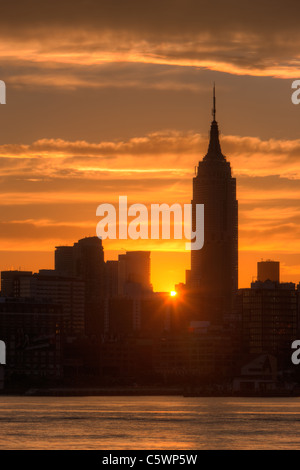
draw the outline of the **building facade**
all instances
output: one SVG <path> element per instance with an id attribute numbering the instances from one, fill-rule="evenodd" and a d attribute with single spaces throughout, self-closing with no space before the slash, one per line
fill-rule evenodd
<path id="1" fill-rule="evenodd" d="M 244 352 L 251 354 L 258 354 L 263 353 L 270 354 L 276 357 L 278 361 L 278 367 L 283 368 L 288 368 L 291 364 L 291 345 L 294 340 L 298 338 L 298 293 L 293 283 L 276 283 L 268 280 L 264 282 L 257 281 L 251 284 L 251 288 L 240 289 L 238 295 L 238 303 L 241 314 L 242 322 L 242 335 Z"/>
<path id="2" fill-rule="evenodd" d="M 6 346 L 5 384 L 9 387 L 14 385 L 25 386 L 49 382 L 56 382 L 63 378 L 62 319 L 62 311 L 61 306 L 50 303 L 19 299 L 1 297 L 0 302 L 0 324 L 1 338 L 5 342 Z"/>
<path id="3" fill-rule="evenodd" d="M 196 226 L 196 204 L 204 204 L 204 245 L 202 249 L 191 251 L 191 262 L 190 285 L 193 291 L 199 294 L 199 306 L 207 320 L 215 321 L 221 320 L 222 316 L 232 310 L 238 287 L 238 202 L 236 198 L 236 180 L 232 177 L 230 164 L 222 153 L 219 138 L 219 130 L 215 117 L 216 113 L 214 92 L 213 120 L 211 124 L 209 145 L 207 153 L 197 166 L 197 173 L 193 180 L 192 221 L 194 231 Z"/>

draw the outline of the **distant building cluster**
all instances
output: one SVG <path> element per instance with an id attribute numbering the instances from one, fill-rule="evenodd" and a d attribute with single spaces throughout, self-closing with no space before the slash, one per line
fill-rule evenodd
<path id="1" fill-rule="evenodd" d="M 0 366 L 0 385 L 7 390 L 25 390 L 56 385 L 67 387 L 161 385 L 166 386 L 179 385 L 188 393 L 260 393 L 293 392 L 299 384 L 299 370 L 291 363 L 291 343 L 300 337 L 300 284 L 281 283 L 279 262 L 270 260 L 258 262 L 257 280 L 247 289 L 238 289 L 238 203 L 236 199 L 236 182 L 231 173 L 230 164 L 221 151 L 214 96 L 214 105 L 208 152 L 199 164 L 193 183 L 192 209 L 199 203 L 205 206 L 204 247 L 200 250 L 191 251 L 191 270 L 187 271 L 186 282 L 177 286 L 174 293 L 154 292 L 151 283 L 151 253 L 147 251 L 129 251 L 112 260 L 105 261 L 102 240 L 95 236 L 81 239 L 71 246 L 57 246 L 55 250 L 55 268 L 34 273 L 27 271 L 1 271 L 0 326 L 1 339 L 6 343 L 7 366 Z M 195 224 L 195 210 L 191 217 Z"/>

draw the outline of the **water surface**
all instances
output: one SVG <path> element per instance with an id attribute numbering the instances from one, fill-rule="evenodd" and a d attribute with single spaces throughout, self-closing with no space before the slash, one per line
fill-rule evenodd
<path id="1" fill-rule="evenodd" d="M 159 397 L 8 397 L 0 396 L 0 449 L 97 449 L 102 450 L 131 449 L 197 449 L 300 449 L 300 398 L 225 398 L 213 397 L 209 398 Z"/>

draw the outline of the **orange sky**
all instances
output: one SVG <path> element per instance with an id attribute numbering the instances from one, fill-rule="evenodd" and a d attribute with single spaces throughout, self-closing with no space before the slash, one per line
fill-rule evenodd
<path id="1" fill-rule="evenodd" d="M 194 168 L 206 152 L 210 119 L 212 81 L 217 82 L 217 119 L 220 125 L 222 150 L 229 160 L 237 183 L 239 210 L 240 287 L 248 286 L 256 272 L 256 262 L 263 258 L 281 260 L 282 280 L 300 282 L 300 183 L 299 108 L 291 103 L 291 83 L 299 74 L 300 56 L 299 3 L 289 0 L 281 7 L 269 1 L 253 1 L 249 10 L 235 1 L 221 2 L 177 1 L 151 2 L 151 6 L 133 1 L 88 2 L 88 8 L 82 9 L 80 2 L 75 1 L 71 10 L 62 0 L 59 10 L 53 5 L 41 5 L 34 0 L 26 7 L 18 1 L 18 17 L 10 4 L 5 5 L 0 20 L 1 79 L 7 84 L 7 105 L 1 106 L 0 165 L 0 233 L 1 269 L 17 268 L 30 269 L 53 267 L 53 249 L 58 244 L 72 244 L 81 237 L 95 235 L 97 221 L 96 208 L 100 203 L 116 203 L 119 195 L 128 195 L 128 203 L 190 203 Z M 152 251 L 152 281 L 156 290 L 171 290 L 175 283 L 184 281 L 184 272 L 189 266 L 189 253 L 184 251 L 184 242 L 133 242 L 105 240 L 106 259 L 116 258 L 123 249 L 144 249 Z"/>

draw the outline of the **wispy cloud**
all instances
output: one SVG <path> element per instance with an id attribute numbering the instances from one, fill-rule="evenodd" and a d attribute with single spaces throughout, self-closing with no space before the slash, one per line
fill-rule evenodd
<path id="1" fill-rule="evenodd" d="M 36 227 L 43 232 L 48 225 L 54 234 L 63 233 L 63 226 L 66 239 L 71 230 L 76 231 L 82 223 L 91 224 L 97 205 L 103 202 L 117 203 L 119 195 L 128 195 L 131 203 L 175 202 L 188 203 L 191 198 L 193 168 L 206 152 L 207 137 L 190 132 L 165 131 L 132 138 L 126 141 L 118 141 L 91 143 L 84 141 L 71 142 L 60 139 L 43 139 L 28 145 L 0 145 L 0 190 L 2 205 L 31 207 L 31 216 L 26 209 L 26 216 L 3 221 L 10 224 L 10 230 L 18 232 L 20 223 L 31 226 L 33 239 Z M 289 246 L 298 240 L 300 222 L 299 215 L 300 183 L 300 141 L 269 140 L 263 141 L 257 138 L 233 136 L 222 136 L 222 145 L 224 153 L 229 155 L 233 171 L 238 183 L 238 198 L 240 202 L 241 248 L 260 244 L 263 239 L 269 245 L 283 245 L 289 237 Z M 88 219 L 82 220 L 82 211 L 78 217 L 73 209 L 73 219 L 63 224 L 67 206 L 83 202 L 89 207 Z M 57 216 L 49 219 L 47 215 L 47 206 L 58 206 Z M 35 212 L 42 203 L 45 208 L 44 218 L 39 215 L 35 223 Z M 63 210 L 58 209 L 64 203 Z"/>
<path id="2" fill-rule="evenodd" d="M 106 2 L 101 0 L 85 2 L 84 8 L 78 0 L 72 2 L 72 8 L 64 1 L 59 2 L 59 7 L 50 8 L 33 0 L 25 7 L 21 1 L 14 2 L 14 6 L 8 2 L 2 6 L 0 23 L 1 31 L 1 43 L 0 52 L 3 63 L 9 66 L 18 63 L 20 72 L 11 76 L 11 83 L 19 86 L 29 82 L 37 86 L 57 86 L 69 88 L 84 86 L 118 86 L 119 81 L 117 77 L 109 82 L 105 77 L 105 68 L 103 81 L 96 80 L 95 66 L 111 64 L 152 64 L 209 69 L 239 75 L 268 76 L 286 78 L 299 78 L 300 56 L 299 52 L 300 36 L 298 20 L 300 7 L 298 3 L 292 0 L 274 3 L 269 0 L 253 0 L 250 4 L 235 0 L 207 2 L 202 0 L 151 2 L 151 9 L 147 3 L 135 0 Z M 124 82 L 125 86 L 142 86 L 150 83 L 131 73 Z M 153 81 L 153 87 L 167 87 L 168 80 Z M 78 74 L 78 66 L 86 66 L 86 75 Z M 168 85 L 181 87 L 180 82 L 173 79 Z M 195 85 L 190 83 L 190 89 L 195 89 Z M 19 14 L 15 15 L 16 7 Z"/>

